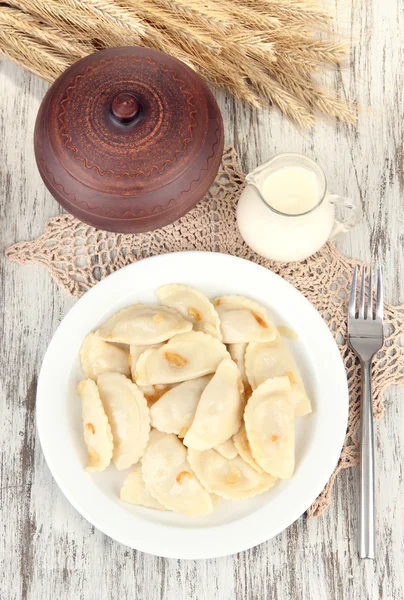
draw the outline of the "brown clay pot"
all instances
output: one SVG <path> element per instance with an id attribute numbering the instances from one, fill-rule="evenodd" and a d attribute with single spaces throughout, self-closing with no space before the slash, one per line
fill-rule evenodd
<path id="1" fill-rule="evenodd" d="M 47 93 L 38 112 L 34 141 L 36 161 L 41 175 L 49 191 L 64 208 L 81 220 L 100 229 L 125 233 L 136 233 L 159 228 L 179 218 L 197 204 L 207 191 L 215 178 L 223 152 L 223 125 L 220 112 L 212 93 L 196 73 L 180 61 L 155 50 L 139 47 L 120 47 L 100 51 L 80 60 L 69 68 L 56 80 Z"/>

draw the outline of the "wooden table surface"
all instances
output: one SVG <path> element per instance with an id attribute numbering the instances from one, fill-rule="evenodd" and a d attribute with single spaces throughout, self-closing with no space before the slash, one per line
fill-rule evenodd
<path id="1" fill-rule="evenodd" d="M 401 600 L 404 596 L 404 487 L 401 480 L 404 451 L 404 390 L 389 389 L 384 419 L 376 424 L 377 561 L 358 561 L 357 552 L 356 470 L 346 470 L 337 480 L 330 508 L 323 517 L 308 521 L 304 516 L 276 538 L 238 555 L 207 561 L 168 560 L 133 551 L 109 539 L 84 520 L 61 494 L 45 463 L 35 429 L 35 395 L 37 378 L 43 356 L 54 330 L 73 303 L 40 266 L 20 267 L 5 260 L 4 248 L 17 241 L 34 238 L 42 232 L 45 219 L 58 213 L 58 206 L 46 190 L 36 169 L 33 152 L 33 131 L 36 112 L 48 85 L 7 61 L 0 62 L 0 149 L 1 304 L 0 369 L 1 477 L 0 598 L 10 600 L 90 599 L 191 600 L 290 600 Z M 304 152 L 324 166 L 332 191 L 356 198 L 364 209 L 363 223 L 337 244 L 346 255 L 368 260 L 376 256 L 384 267 L 386 297 L 394 303 L 404 302 L 404 182 L 403 149 L 404 115 L 404 3 L 400 0 L 333 0 L 337 11 L 336 29 L 352 43 L 351 60 L 343 74 L 332 75 L 342 93 L 364 106 L 358 128 L 318 121 L 315 131 L 300 133 L 278 114 L 244 108 L 225 95 L 216 94 L 225 120 L 226 141 L 235 145 L 245 169 L 250 169 L 280 151 Z"/>

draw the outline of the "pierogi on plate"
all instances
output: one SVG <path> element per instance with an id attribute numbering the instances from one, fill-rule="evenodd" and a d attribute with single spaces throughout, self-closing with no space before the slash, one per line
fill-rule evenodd
<path id="1" fill-rule="evenodd" d="M 176 309 L 188 320 L 192 323 L 195 331 L 201 331 L 209 334 L 221 340 L 221 333 L 219 316 L 213 305 L 203 293 L 193 288 L 184 285 L 176 284 L 169 284 L 158 289 L 156 293 L 161 303 L 172 308 Z"/>
<path id="2" fill-rule="evenodd" d="M 81 344 L 80 357 L 84 377 L 77 389 L 81 399 L 84 440 L 88 456 L 86 470 L 95 472 L 109 468 L 130 469 L 122 480 L 121 502 L 154 510 L 179 512 L 189 516 L 202 516 L 212 512 L 219 499 L 242 500 L 266 492 L 279 480 L 293 476 L 295 460 L 295 417 L 311 413 L 311 404 L 296 362 L 264 307 L 244 296 L 224 295 L 212 300 L 196 289 L 182 284 L 172 283 L 161 287 L 155 292 L 161 304 L 136 304 L 123 309 L 110 317 L 94 332 L 90 332 Z"/>

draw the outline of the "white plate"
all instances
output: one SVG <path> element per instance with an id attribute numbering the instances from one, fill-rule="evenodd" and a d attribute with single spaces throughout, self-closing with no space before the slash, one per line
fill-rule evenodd
<path id="1" fill-rule="evenodd" d="M 60 324 L 45 355 L 38 383 L 37 402 L 37 422 L 40 440 L 47 463 L 59 487 L 76 509 L 93 525 L 112 538 L 130 547 L 149 553 L 166 557 L 195 559 L 222 556 L 242 551 L 273 537 L 290 525 L 310 506 L 327 482 L 338 460 L 346 431 L 348 410 L 348 394 L 345 370 L 336 344 L 327 326 L 309 301 L 287 282 L 273 273 L 251 262 L 224 254 L 199 252 L 182 252 L 144 259 L 112 274 L 89 291 L 76 303 Z M 267 492 L 252 499 L 237 502 L 221 501 L 211 515 L 196 518 L 124 504 L 119 499 L 119 490 L 127 472 L 118 472 L 112 464 L 105 472 L 90 474 L 84 471 L 87 457 L 82 435 L 80 402 L 76 394 L 77 384 L 83 376 L 79 364 L 79 350 L 84 337 L 114 312 L 135 302 L 156 302 L 155 289 L 172 281 L 197 287 L 211 297 L 224 294 L 247 295 L 268 308 L 276 325 L 287 325 L 300 337 L 289 344 L 301 368 L 304 380 L 313 402 L 313 415 L 297 419 L 296 471 L 292 479 L 283 481 Z"/>

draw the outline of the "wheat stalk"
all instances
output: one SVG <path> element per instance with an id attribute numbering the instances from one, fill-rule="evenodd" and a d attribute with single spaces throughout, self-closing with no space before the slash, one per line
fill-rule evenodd
<path id="1" fill-rule="evenodd" d="M 295 70 L 293 76 L 285 76 L 284 61 L 280 60 L 272 72 L 281 85 L 291 94 L 305 104 L 326 114 L 329 116 L 338 118 L 349 123 L 354 123 L 356 120 L 356 116 L 353 111 L 353 107 L 348 107 L 344 102 L 337 99 L 317 85 L 317 87 L 307 75 L 302 74 Z"/>
<path id="2" fill-rule="evenodd" d="M 92 43 L 96 40 L 101 45 L 110 46 L 140 43 L 139 29 L 136 23 L 120 22 L 116 17 L 101 11 L 101 6 L 97 6 L 99 11 L 91 10 L 89 2 L 94 0 L 72 0 L 65 2 L 61 0 L 7 0 L 8 4 L 34 15 L 43 20 L 44 24 L 62 28 L 71 34 Z"/>
<path id="3" fill-rule="evenodd" d="M 0 42 L 2 50 L 10 57 L 19 57 L 19 62 L 28 64 L 38 74 L 42 72 L 47 80 L 51 81 L 60 75 L 69 65 L 69 61 L 55 52 L 51 52 L 43 45 L 30 37 L 7 26 L 0 27 Z"/>
<path id="4" fill-rule="evenodd" d="M 4 26 L 21 33 L 51 48 L 57 49 L 60 53 L 64 54 L 68 57 L 79 59 L 94 51 L 90 43 L 79 42 L 73 37 L 60 29 L 49 26 L 45 28 L 42 23 L 36 16 L 21 12 L 13 8 L 5 6 L 0 6 L 0 29 Z"/>
<path id="5" fill-rule="evenodd" d="M 314 121 L 314 109 L 351 123 L 355 118 L 354 109 L 319 86 L 315 78 L 322 68 L 338 66 L 346 53 L 346 47 L 334 40 L 330 31 L 331 15 L 313 0 L 7 0 L 0 4 L 0 52 L 49 81 L 55 78 L 70 64 L 79 58 L 98 49 L 119 45 L 136 45 L 149 46 L 170 54 L 188 64 L 212 85 L 226 90 L 240 100 L 259 106 L 275 104 L 293 121 L 303 127 L 312 125 Z"/>
<path id="6" fill-rule="evenodd" d="M 237 64 L 226 62 L 221 54 L 213 53 L 209 52 L 203 45 L 198 44 L 188 36 L 172 36 L 170 32 L 165 32 L 154 30 L 150 34 L 149 40 L 152 47 L 161 50 L 179 58 L 184 57 L 188 60 L 190 59 L 193 67 L 210 83 L 218 88 L 222 87 L 235 96 L 237 99 L 246 101 L 256 106 L 260 105 L 259 98 L 256 92 L 249 85 L 247 81 L 247 77 L 238 69 Z"/>
<path id="7" fill-rule="evenodd" d="M 235 4 L 251 6 L 256 10 L 260 10 L 264 11 L 270 15 L 275 16 L 280 20 L 289 22 L 292 20 L 300 21 L 305 23 L 312 22 L 328 26 L 332 17 L 331 12 L 319 6 L 318 1 L 302 0 L 234 0 Z"/>

